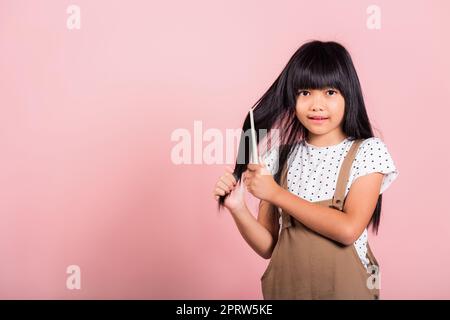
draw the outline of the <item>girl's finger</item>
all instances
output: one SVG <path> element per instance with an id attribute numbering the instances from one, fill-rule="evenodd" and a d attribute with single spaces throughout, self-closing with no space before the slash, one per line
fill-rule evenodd
<path id="1" fill-rule="evenodd" d="M 221 180 L 219 182 L 218 180 L 217 187 L 223 190 L 228 193 L 229 192 L 231 191 L 231 188 L 225 183 Z"/>
<path id="2" fill-rule="evenodd" d="M 228 175 L 224 176 L 222 176 L 220 180 L 220 181 L 224 182 L 231 190 L 235 185 L 235 184 L 232 179 L 233 178 Z"/>
<path id="3" fill-rule="evenodd" d="M 229 185 L 230 186 L 232 186 L 236 184 L 236 181 L 233 175 L 234 174 L 228 173 L 227 173 L 223 176 L 222 177 L 222 181 L 223 181 Z"/>
<path id="4" fill-rule="evenodd" d="M 223 190 L 219 188 L 216 188 L 215 190 L 216 194 L 223 196 L 227 193 Z"/>
<path id="5" fill-rule="evenodd" d="M 234 170 L 229 167 L 226 168 L 228 168 L 228 172 L 226 173 L 230 174 L 233 179 L 234 182 L 236 183 L 238 179 L 237 180 L 237 176 L 234 172 Z"/>

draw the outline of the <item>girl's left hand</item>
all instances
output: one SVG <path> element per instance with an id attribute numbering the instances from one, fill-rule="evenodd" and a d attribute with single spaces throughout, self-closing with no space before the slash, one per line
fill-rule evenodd
<path id="1" fill-rule="evenodd" d="M 247 169 L 243 174 L 244 178 L 244 182 L 246 186 L 248 191 L 254 196 L 259 199 L 268 201 L 270 202 L 273 197 L 280 187 L 276 182 L 270 172 L 265 165 L 260 156 L 259 159 L 259 164 L 248 164 Z"/>

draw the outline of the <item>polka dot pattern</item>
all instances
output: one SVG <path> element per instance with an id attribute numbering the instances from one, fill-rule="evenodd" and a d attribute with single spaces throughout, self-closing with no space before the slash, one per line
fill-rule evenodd
<path id="1" fill-rule="evenodd" d="M 339 172 L 344 159 L 350 148 L 353 142 L 347 138 L 338 144 L 325 147 L 318 147 L 303 141 L 296 145 L 288 161 L 289 168 L 287 177 L 289 190 L 303 199 L 311 202 L 320 201 L 332 198 L 336 187 Z M 398 176 L 398 171 L 386 146 L 382 140 L 376 137 L 372 137 L 365 140 L 359 147 L 351 168 L 345 192 L 345 195 L 347 195 L 353 182 L 360 177 L 375 172 L 379 172 L 384 174 L 382 185 L 380 190 L 380 194 L 384 192 Z M 362 263 L 366 267 L 369 262 L 367 255 L 367 230 L 366 228 L 354 244 Z M 279 167 L 278 162 L 278 150 L 275 148 L 265 153 L 263 157 L 268 169 L 274 175 L 277 171 Z"/>

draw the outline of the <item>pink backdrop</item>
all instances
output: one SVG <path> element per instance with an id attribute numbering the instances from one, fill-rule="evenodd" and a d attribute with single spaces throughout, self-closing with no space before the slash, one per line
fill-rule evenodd
<path id="1" fill-rule="evenodd" d="M 450 1 L 375 1 L 381 10 L 381 30 L 367 29 L 367 8 L 373 1 L 105 1 L 9 1 L 1 0 L 0 8 L 0 298 L 40 298 L 261 299 L 260 278 L 268 262 L 255 254 L 241 237 L 231 217 L 226 211 L 219 215 L 211 195 L 214 184 L 224 170 L 225 164 L 173 164 L 171 133 L 183 127 L 194 135 L 194 121 L 202 121 L 203 129 L 239 129 L 245 113 L 275 79 L 289 58 L 300 45 L 310 39 L 339 41 L 347 47 L 352 55 L 362 84 L 369 114 L 377 135 L 386 142 L 400 172 L 399 177 L 384 195 L 382 221 L 379 235 L 369 238 L 382 268 L 382 298 L 450 298 L 450 209 L 448 191 L 450 153 L 447 135 L 450 100 L 450 48 L 448 40 Z M 81 290 L 68 290 L 66 267 L 77 264 L 81 269 Z M 67 8 L 72 3 L 81 8 L 81 29 L 67 29 Z"/>

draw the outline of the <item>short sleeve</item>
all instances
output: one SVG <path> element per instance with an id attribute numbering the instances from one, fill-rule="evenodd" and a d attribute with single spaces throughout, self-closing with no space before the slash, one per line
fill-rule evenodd
<path id="1" fill-rule="evenodd" d="M 274 147 L 268 150 L 261 156 L 271 174 L 274 176 L 277 172 L 278 168 L 278 161 L 279 157 L 278 152 L 278 148 Z"/>
<path id="2" fill-rule="evenodd" d="M 350 185 L 358 178 L 365 175 L 376 172 L 384 173 L 384 176 L 380 190 L 380 194 L 384 192 L 392 183 L 397 178 L 399 173 L 385 143 L 379 138 L 373 137 L 367 139 L 360 145 L 352 166 L 350 174 L 349 185 Z"/>

